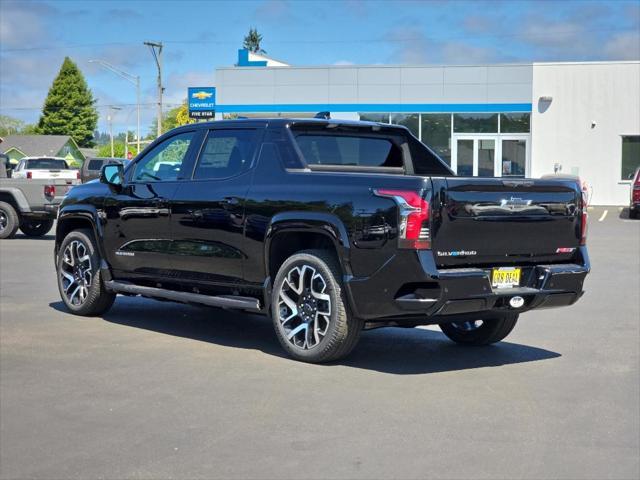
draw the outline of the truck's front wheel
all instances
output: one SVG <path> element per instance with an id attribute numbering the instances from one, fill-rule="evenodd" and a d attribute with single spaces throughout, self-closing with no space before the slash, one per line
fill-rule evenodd
<path id="1" fill-rule="evenodd" d="M 516 324 L 518 319 L 518 314 L 504 314 L 476 320 L 442 323 L 439 325 L 443 333 L 449 338 L 457 343 L 469 345 L 486 345 L 498 342 L 502 340 L 512 331 Z"/>
<path id="2" fill-rule="evenodd" d="M 296 254 L 288 258 L 279 269 L 273 284 L 271 314 L 278 339 L 285 350 L 297 360 L 314 363 L 326 362 L 339 359 L 349 354 L 357 342 L 363 326 L 362 321 L 352 316 L 349 311 L 345 295 L 342 289 L 340 268 L 332 255 L 324 250 L 308 250 Z"/>
<path id="3" fill-rule="evenodd" d="M 76 315 L 89 316 L 101 315 L 111 307 L 115 299 L 116 295 L 105 288 L 100 275 L 100 258 L 90 230 L 82 229 L 70 232 L 65 238 L 61 244 L 56 263 L 58 276 L 58 285 L 61 298 L 68 309 Z"/>

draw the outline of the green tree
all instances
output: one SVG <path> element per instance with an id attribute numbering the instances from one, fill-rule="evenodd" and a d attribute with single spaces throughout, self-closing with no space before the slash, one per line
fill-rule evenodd
<path id="1" fill-rule="evenodd" d="M 266 54 L 266 51 L 263 50 L 260 45 L 263 38 L 261 34 L 260 35 L 255 27 L 251 27 L 248 34 L 244 38 L 243 47 L 251 52 L 261 54 Z"/>
<path id="2" fill-rule="evenodd" d="M 70 135 L 80 147 L 93 147 L 93 133 L 97 125 L 98 117 L 93 96 L 81 72 L 73 61 L 66 56 L 59 72 L 54 80 L 44 104 L 43 111 L 38 124 L 38 133 L 47 134 Z"/>
<path id="3" fill-rule="evenodd" d="M 5 136 L 20 133 L 24 127 L 24 122 L 18 119 L 5 115 L 0 115 L 0 136 Z"/>
<path id="4" fill-rule="evenodd" d="M 189 118 L 188 113 L 188 108 L 185 100 L 181 105 L 164 112 L 162 122 L 162 133 L 165 133 L 179 126 L 195 123 L 195 120 Z M 157 121 L 154 117 L 150 126 L 149 131 L 150 132 L 147 138 L 155 138 L 157 131 Z"/>

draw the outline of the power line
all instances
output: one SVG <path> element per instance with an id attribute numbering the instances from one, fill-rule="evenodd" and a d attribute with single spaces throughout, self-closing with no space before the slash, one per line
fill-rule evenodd
<path id="1" fill-rule="evenodd" d="M 93 106 L 97 109 L 101 108 L 118 107 L 134 107 L 138 104 L 134 103 L 111 103 L 109 104 L 103 104 Z M 11 110 L 42 110 L 44 106 L 32 107 L 9 107 L 1 106 L 0 111 Z M 157 107 L 157 101 L 152 103 L 141 103 L 140 106 L 143 107 Z M 174 107 L 181 106 L 181 103 L 169 103 L 163 102 L 163 106 Z M 48 107 L 48 110 L 62 110 L 66 109 L 66 107 Z"/>
<path id="2" fill-rule="evenodd" d="M 436 37 L 432 36 L 413 35 L 402 37 L 358 39 L 320 39 L 314 40 L 296 39 L 270 40 L 269 44 L 358 44 L 383 43 L 401 43 L 426 40 L 436 41 L 459 40 L 467 39 L 474 40 L 485 38 L 545 38 L 559 37 L 569 34 L 581 34 L 599 32 L 639 32 L 638 28 L 633 27 L 629 28 L 604 28 L 582 29 L 578 28 L 552 31 L 542 30 L 538 32 L 522 32 L 460 35 Z M 138 45 L 138 42 L 105 42 L 101 43 L 30 47 L 7 49 L 0 49 L 0 53 L 39 51 L 111 46 L 118 45 L 123 46 L 127 45 L 131 46 Z M 184 40 L 167 40 L 162 43 L 169 44 L 216 45 L 239 45 L 238 41 L 218 40 L 204 40 L 186 39 Z"/>

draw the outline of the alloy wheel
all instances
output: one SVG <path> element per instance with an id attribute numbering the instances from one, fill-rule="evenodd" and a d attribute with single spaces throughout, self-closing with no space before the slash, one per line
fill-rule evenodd
<path id="1" fill-rule="evenodd" d="M 8 218 L 6 213 L 2 210 L 0 210 L 0 232 L 5 230 L 7 228 L 8 222 Z"/>
<path id="2" fill-rule="evenodd" d="M 329 330 L 331 319 L 331 298 L 327 291 L 327 283 L 323 276 L 315 268 L 305 264 L 291 269 L 287 274 L 280 288 L 278 299 L 278 320 L 288 341 L 295 347 L 302 350 L 308 350 L 318 346 Z"/>
<path id="3" fill-rule="evenodd" d="M 62 255 L 62 260 L 59 274 L 61 279 L 63 290 L 69 304 L 76 306 L 80 306 L 86 301 L 92 280 L 92 271 L 91 258 L 87 246 L 82 242 L 78 240 L 72 240 L 66 247 Z"/>

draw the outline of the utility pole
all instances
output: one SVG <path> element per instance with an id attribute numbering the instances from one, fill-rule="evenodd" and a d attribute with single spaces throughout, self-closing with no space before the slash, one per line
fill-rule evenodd
<path id="1" fill-rule="evenodd" d="M 157 123 L 157 136 L 159 137 L 162 133 L 162 98 L 163 94 L 162 79 L 162 52 L 163 46 L 162 42 L 149 42 L 147 41 L 143 44 L 149 46 L 156 63 L 158 72 L 157 78 L 158 98 Z"/>
<path id="2" fill-rule="evenodd" d="M 110 113 L 108 113 L 107 119 L 109 123 L 110 139 L 111 154 L 111 158 L 115 158 L 114 152 L 114 148 L 113 127 L 113 118 L 114 114 Z M 121 109 L 120 107 L 113 106 L 109 106 L 110 111 L 122 110 Z"/>

